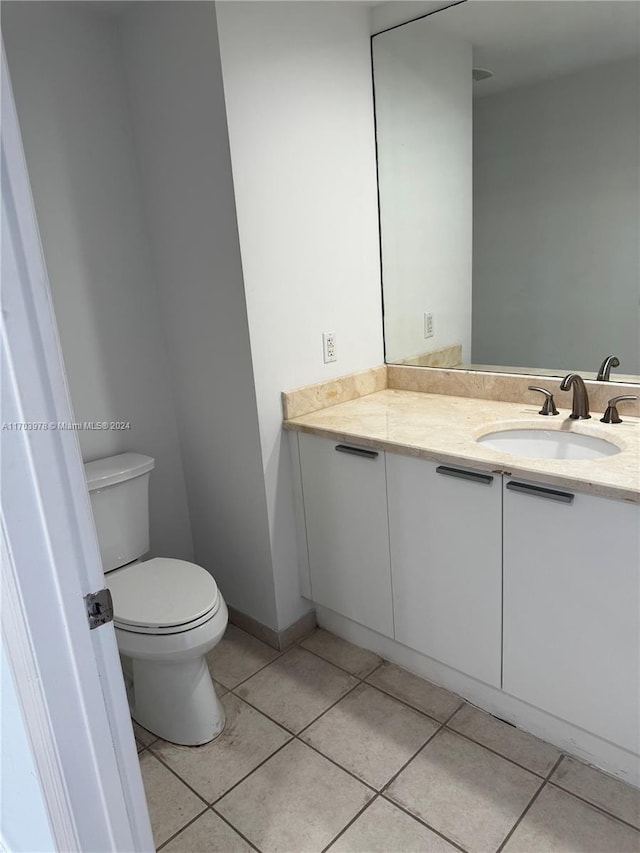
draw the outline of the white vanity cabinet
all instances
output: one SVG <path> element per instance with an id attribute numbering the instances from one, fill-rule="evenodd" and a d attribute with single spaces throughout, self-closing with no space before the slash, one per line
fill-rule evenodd
<path id="1" fill-rule="evenodd" d="M 483 704 L 467 676 L 519 700 L 516 718 L 525 728 L 539 719 L 526 710 L 539 709 L 560 723 L 573 725 L 575 742 L 590 756 L 594 737 L 632 756 L 640 755 L 640 505 L 454 465 L 374 449 L 299 432 L 301 521 L 305 556 L 301 570 L 305 592 L 315 602 L 449 668 L 449 683 L 468 690 Z M 506 698 L 505 712 L 513 714 L 512 700 Z M 557 736 L 566 744 L 566 730 L 561 727 Z M 554 731 L 554 722 L 546 722 L 544 732 Z"/>
<path id="2" fill-rule="evenodd" d="M 385 465 L 385 452 L 301 433 L 299 437 L 300 464 L 312 600 L 338 613 L 389 637 L 393 637 L 393 627 Z"/>
<path id="3" fill-rule="evenodd" d="M 491 474 L 394 454 L 387 454 L 387 477 L 390 543 L 396 640 L 474 678 L 499 688 L 501 679 L 502 543 L 502 478 Z"/>
<path id="4" fill-rule="evenodd" d="M 639 550 L 640 512 L 638 505 L 553 487 L 540 492 L 540 485 L 504 477 L 504 628 L 503 689 L 512 695 L 636 753 L 640 752 L 638 725 L 640 718 L 640 583 Z"/>

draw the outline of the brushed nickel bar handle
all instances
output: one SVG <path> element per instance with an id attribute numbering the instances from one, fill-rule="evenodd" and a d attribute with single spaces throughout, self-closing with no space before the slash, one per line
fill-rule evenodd
<path id="1" fill-rule="evenodd" d="M 488 485 L 492 483 L 494 479 L 492 475 L 467 471 L 446 466 L 438 466 L 435 473 Z"/>
<path id="2" fill-rule="evenodd" d="M 559 502 L 571 504 L 574 499 L 574 495 L 570 493 L 543 487 L 530 485 L 512 481 L 509 481 L 506 485 L 507 489 L 515 492 L 537 497 L 539 497 Z"/>
<path id="3" fill-rule="evenodd" d="M 336 451 L 350 454 L 373 460 L 377 458 L 379 454 L 378 451 L 371 450 L 363 448 L 350 446 L 348 445 L 340 444 L 335 446 Z"/>

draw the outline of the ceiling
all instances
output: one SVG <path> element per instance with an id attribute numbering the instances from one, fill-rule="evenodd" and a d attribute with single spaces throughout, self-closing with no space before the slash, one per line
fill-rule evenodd
<path id="1" fill-rule="evenodd" d="M 422 20 L 421 25 L 441 28 L 472 43 L 474 66 L 488 68 L 496 74 L 493 78 L 475 84 L 474 95 L 479 96 L 573 72 L 586 67 L 640 54 L 640 3 L 633 0 L 469 0 L 456 6 L 442 10 Z"/>

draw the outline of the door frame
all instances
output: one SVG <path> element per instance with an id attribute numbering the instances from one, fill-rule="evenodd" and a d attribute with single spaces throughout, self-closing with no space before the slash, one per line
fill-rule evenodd
<path id="1" fill-rule="evenodd" d="M 3 44 L 1 81 L 2 235 L 2 430 L 0 434 L 2 552 L 2 635 L 30 743 L 56 850 L 70 851 L 152 851 L 154 847 L 113 623 L 90 631 L 83 597 L 105 586 L 78 440 L 74 429 L 49 428 L 51 424 L 72 424 L 74 420 L 19 128 Z M 47 425 L 36 428 L 5 427 L 12 423 Z"/>

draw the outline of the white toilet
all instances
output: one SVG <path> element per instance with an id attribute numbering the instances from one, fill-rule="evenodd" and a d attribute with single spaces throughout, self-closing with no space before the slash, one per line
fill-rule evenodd
<path id="1" fill-rule="evenodd" d="M 125 453 L 84 464 L 107 586 L 113 598 L 115 631 L 120 654 L 124 657 L 125 673 L 131 660 L 132 687 L 128 691 L 132 716 L 139 724 L 165 740 L 184 745 L 199 745 L 214 739 L 224 728 L 224 711 L 216 695 L 204 656 L 222 639 L 228 620 L 227 607 L 212 577 L 204 568 L 186 561 L 159 557 L 139 561 L 149 550 L 148 482 L 154 459 L 138 453 Z"/>

